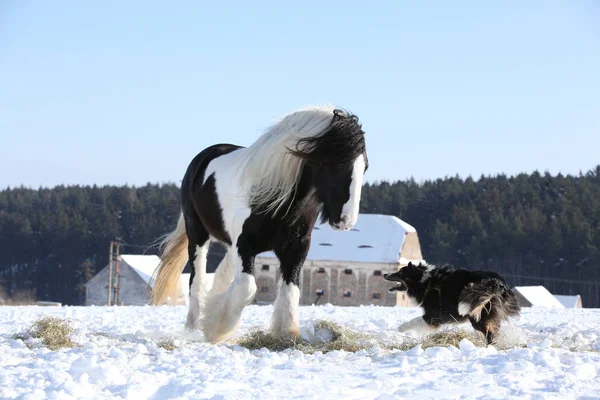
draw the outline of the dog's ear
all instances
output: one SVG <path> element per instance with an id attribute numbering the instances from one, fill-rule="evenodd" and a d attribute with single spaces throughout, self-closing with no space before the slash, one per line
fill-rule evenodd
<path id="1" fill-rule="evenodd" d="M 406 266 L 409 267 L 414 267 L 414 264 L 413 266 L 412 262 L 409 261 L 408 265 Z"/>
<path id="2" fill-rule="evenodd" d="M 426 270 L 427 268 L 427 266 L 422 264 L 421 261 L 418 266 L 418 268 L 422 270 Z"/>

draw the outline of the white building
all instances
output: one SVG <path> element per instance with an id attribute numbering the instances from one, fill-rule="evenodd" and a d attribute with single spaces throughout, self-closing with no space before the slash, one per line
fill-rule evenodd
<path id="1" fill-rule="evenodd" d="M 159 257 L 155 255 L 124 255 L 119 256 L 119 274 L 118 283 L 119 287 L 117 304 L 122 305 L 144 305 L 149 304 L 151 291 L 151 278 L 159 262 Z M 86 296 L 85 305 L 107 305 L 108 298 L 109 266 L 107 265 L 85 284 L 86 290 Z M 171 304 L 185 304 L 189 289 L 188 285 L 190 274 L 182 274 L 180 280 L 180 296 L 176 299 L 172 299 Z M 113 265 L 113 275 L 115 273 Z"/>

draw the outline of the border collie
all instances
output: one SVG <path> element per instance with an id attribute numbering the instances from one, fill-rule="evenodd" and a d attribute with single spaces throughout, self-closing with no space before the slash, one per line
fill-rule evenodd
<path id="1" fill-rule="evenodd" d="M 461 323 L 468 319 L 474 328 L 485 336 L 488 345 L 491 344 L 500 327 L 501 321 L 520 314 L 520 309 L 517 299 L 504 280 L 497 273 L 484 271 L 471 271 L 464 269 L 455 269 L 449 266 L 417 265 L 410 263 L 393 274 L 384 274 L 384 279 L 399 283 L 388 292 L 404 291 L 412 302 L 418 304 L 424 311 L 423 315 L 401 325 L 398 329 L 401 332 L 412 330 L 423 333 L 437 329 L 444 324 Z"/>

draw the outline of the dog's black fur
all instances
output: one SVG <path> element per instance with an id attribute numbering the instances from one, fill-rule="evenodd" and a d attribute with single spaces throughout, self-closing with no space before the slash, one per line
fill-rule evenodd
<path id="1" fill-rule="evenodd" d="M 517 299 L 504 280 L 497 273 L 485 271 L 471 271 L 464 269 L 455 269 L 449 266 L 415 265 L 411 263 L 392 274 L 384 274 L 384 279 L 399 283 L 388 291 L 403 291 L 424 310 L 424 314 L 421 318 L 427 324 L 426 329 L 436 329 L 445 324 L 465 322 L 468 318 L 474 328 L 485 336 L 488 344 L 492 343 L 495 335 L 500 327 L 502 321 L 520 314 L 520 308 Z M 398 330 L 403 331 L 423 322 L 416 319 L 403 325 Z"/>

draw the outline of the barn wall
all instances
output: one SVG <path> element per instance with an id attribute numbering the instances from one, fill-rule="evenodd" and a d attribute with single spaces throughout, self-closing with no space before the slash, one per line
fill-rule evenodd
<path id="1" fill-rule="evenodd" d="M 149 303 L 150 293 L 147 288 L 146 284 L 138 274 L 130 267 L 125 263 L 121 261 L 120 266 L 119 287 L 120 285 L 119 296 L 119 303 L 123 303 L 123 305 L 145 305 Z M 93 305 L 107 305 L 107 290 L 109 269 L 106 265 L 86 286 L 86 306 Z"/>
<path id="2" fill-rule="evenodd" d="M 405 299 L 387 291 L 391 284 L 383 279 L 383 274 L 397 271 L 399 264 L 375 264 L 348 262 L 309 261 L 305 263 L 300 275 L 300 291 L 301 295 L 300 304 L 305 305 L 313 304 L 318 298 L 318 304 L 330 303 L 334 305 L 347 306 L 355 306 L 372 304 L 386 306 L 407 305 Z M 257 293 L 254 301 L 260 303 L 271 303 L 276 299 L 279 264 L 277 260 L 272 258 L 257 257 L 255 261 L 255 274 L 257 285 Z M 319 298 L 316 291 L 323 291 L 323 295 Z"/>
<path id="3" fill-rule="evenodd" d="M 85 305 L 88 306 L 94 305 L 97 306 L 103 305 L 107 305 L 107 290 L 109 270 L 107 266 L 100 271 L 85 285 L 86 287 Z"/>
<path id="4" fill-rule="evenodd" d="M 421 260 L 423 259 L 421 250 L 420 243 L 417 232 L 410 232 L 406 234 L 404 243 L 401 252 L 403 258 L 409 260 Z"/>
<path id="5" fill-rule="evenodd" d="M 278 265 L 272 263 L 255 261 L 255 274 L 257 289 L 255 301 L 261 303 L 271 303 L 275 301 L 277 290 L 276 280 L 277 276 L 276 270 L 278 269 Z"/>
<path id="6" fill-rule="evenodd" d="M 123 305 L 145 305 L 149 304 L 150 298 L 150 289 L 146 283 L 131 267 L 127 266 L 125 269 L 121 267 L 119 280 L 120 290 L 119 303 L 123 303 Z"/>

